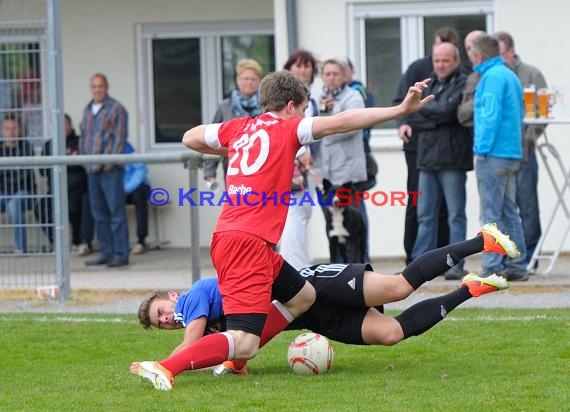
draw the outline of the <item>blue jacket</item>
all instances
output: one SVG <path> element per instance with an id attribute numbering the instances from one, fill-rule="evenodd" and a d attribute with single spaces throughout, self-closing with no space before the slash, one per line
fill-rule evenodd
<path id="1" fill-rule="evenodd" d="M 473 150 L 475 155 L 512 159 L 522 159 L 523 100 L 522 86 L 516 74 L 505 65 L 502 57 L 498 56 L 489 59 L 474 67 L 475 71 L 479 72 L 482 76 L 475 90 L 474 109 L 474 145 Z"/>
<path id="2" fill-rule="evenodd" d="M 148 171 L 146 164 L 142 163 L 126 163 L 124 169 L 124 182 L 123 184 L 125 193 L 129 194 L 138 188 L 141 184 L 145 184 L 150 187 L 150 183 L 147 177 Z M 126 142 L 124 148 L 124 153 L 127 154 L 134 153 L 134 148 L 129 144 L 131 143 Z"/>

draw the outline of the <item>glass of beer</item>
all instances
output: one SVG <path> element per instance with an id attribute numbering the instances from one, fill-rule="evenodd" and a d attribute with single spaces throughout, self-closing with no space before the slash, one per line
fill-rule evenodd
<path id="1" fill-rule="evenodd" d="M 545 88 L 542 88 L 537 91 L 538 111 L 538 116 L 541 118 L 548 118 L 549 116 L 550 110 L 551 94 L 549 90 Z"/>
<path id="2" fill-rule="evenodd" d="M 536 89 L 534 84 L 526 84 L 523 89 L 524 103 L 524 107 L 525 117 L 530 118 L 535 118 L 536 116 L 535 106 L 536 102 L 536 92 L 535 94 Z"/>

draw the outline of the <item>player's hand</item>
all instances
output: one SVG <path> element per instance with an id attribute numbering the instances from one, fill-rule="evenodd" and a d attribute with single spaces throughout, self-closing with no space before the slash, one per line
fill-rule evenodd
<path id="1" fill-rule="evenodd" d="M 332 112 L 332 111 L 334 107 L 334 100 L 332 96 L 333 95 L 328 95 L 324 98 L 321 98 L 320 103 L 319 101 L 321 108 L 324 107 L 325 107 L 327 113 Z"/>
<path id="2" fill-rule="evenodd" d="M 415 112 L 421 109 L 436 97 L 432 95 L 429 95 L 422 99 L 421 97 L 423 92 L 429 85 L 430 79 L 426 79 L 423 81 L 417 82 L 409 88 L 408 92 L 404 100 L 400 105 L 403 111 L 404 111 L 403 115 L 407 115 Z"/>
<path id="3" fill-rule="evenodd" d="M 407 124 L 402 124 L 398 129 L 398 135 L 401 140 L 405 143 L 408 144 L 412 135 L 412 130 L 411 126 Z"/>
<path id="4" fill-rule="evenodd" d="M 132 362 L 129 369 L 131 373 L 136 374 L 138 374 L 138 370 L 140 363 L 139 361 L 134 361 L 136 362 Z"/>
<path id="5" fill-rule="evenodd" d="M 306 171 L 310 167 L 312 159 L 311 156 L 310 151 L 307 150 L 304 154 L 298 157 L 297 159 L 299 162 L 301 169 L 301 170 Z"/>

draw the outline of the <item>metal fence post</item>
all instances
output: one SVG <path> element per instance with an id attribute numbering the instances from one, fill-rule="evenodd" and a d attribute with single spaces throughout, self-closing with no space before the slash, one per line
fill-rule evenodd
<path id="1" fill-rule="evenodd" d="M 66 166 L 91 164 L 164 163 L 181 163 L 189 169 L 189 181 L 191 187 L 198 188 L 198 168 L 202 166 L 203 158 L 214 158 L 214 155 L 203 155 L 190 151 L 182 151 L 177 153 L 170 152 L 139 154 L 91 155 L 76 155 L 28 156 L 0 157 L 0 168 L 19 167 L 30 167 L 34 168 L 49 167 L 62 170 L 66 174 Z M 59 208 L 66 211 L 56 210 L 56 214 L 62 214 L 62 220 L 58 220 L 56 233 L 62 238 L 57 241 L 68 245 L 54 249 L 57 265 L 57 278 L 52 281 L 61 287 L 60 300 L 64 303 L 69 296 L 70 285 L 69 248 L 69 237 L 67 221 L 67 190 L 62 188 L 66 188 L 65 174 L 63 181 L 58 188 L 57 199 L 62 195 L 65 203 Z M 190 212 L 192 260 L 192 279 L 197 282 L 201 277 L 200 222 L 200 213 L 199 206 L 191 206 Z M 27 273 L 14 272 L 12 267 L 5 271 L 4 262 L 9 262 L 16 259 L 0 259 L 0 275 L 8 274 L 10 276 L 1 276 L 3 281 L 0 286 L 14 287 L 29 286 L 41 286 L 40 281 L 44 284 L 46 276 L 34 278 L 32 283 L 29 282 Z M 27 257 L 20 259 L 18 256 L 18 267 L 27 268 L 26 264 Z M 199 205 L 199 193 L 192 193 L 192 201 Z M 53 119 L 62 117 L 53 115 Z M 28 259 L 32 259 L 36 256 L 31 255 Z M 50 269 L 50 273 L 54 274 L 54 270 Z"/>
<path id="2" fill-rule="evenodd" d="M 199 202 L 197 190 L 192 192 L 190 196 L 192 200 L 197 206 L 190 206 L 190 222 L 192 266 L 192 284 L 201 278 L 201 262 L 200 239 L 199 214 Z M 194 158 L 187 161 L 186 166 L 189 170 L 189 189 L 198 188 L 198 170 L 203 160 L 199 158 Z"/>
<path id="3" fill-rule="evenodd" d="M 63 128 L 63 103 L 62 88 L 63 90 L 61 47 L 61 27 L 60 23 L 61 9 L 60 0 L 47 0 L 47 45 L 48 51 L 47 55 L 48 75 L 48 122 L 47 137 L 51 138 L 53 155 L 65 155 L 65 138 Z M 70 252 L 69 241 L 68 208 L 67 177 L 67 167 L 58 165 L 53 168 L 52 178 L 53 182 L 54 205 L 53 210 L 55 243 L 56 257 L 56 281 L 60 289 L 60 302 L 64 303 L 69 297 L 70 291 L 70 279 L 69 256 Z M 53 200 L 48 198 L 48 202 Z"/>

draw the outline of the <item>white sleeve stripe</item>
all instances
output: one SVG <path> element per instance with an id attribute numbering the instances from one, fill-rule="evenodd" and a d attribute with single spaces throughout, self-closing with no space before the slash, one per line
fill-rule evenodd
<path id="1" fill-rule="evenodd" d="M 221 144 L 219 140 L 218 133 L 221 123 L 213 123 L 215 124 L 210 124 L 206 126 L 205 135 L 205 141 L 208 146 L 214 149 L 218 149 L 221 148 Z"/>
<path id="2" fill-rule="evenodd" d="M 307 117 L 302 119 L 297 128 L 297 133 L 300 144 L 305 145 L 311 143 L 315 141 L 313 137 L 312 130 L 312 125 L 315 117 Z"/>

